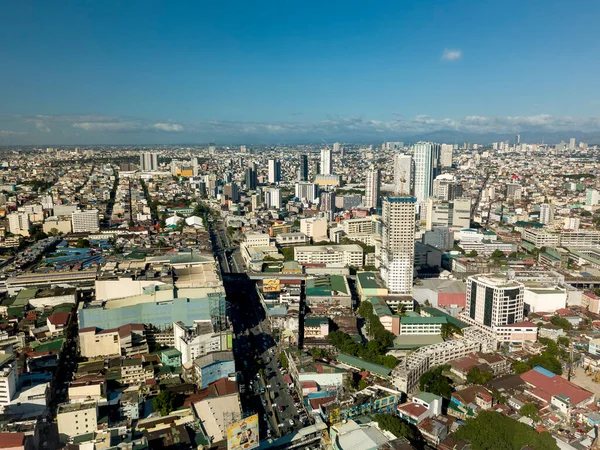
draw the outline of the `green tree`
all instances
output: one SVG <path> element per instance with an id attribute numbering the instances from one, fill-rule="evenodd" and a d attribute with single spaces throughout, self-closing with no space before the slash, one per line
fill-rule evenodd
<path id="1" fill-rule="evenodd" d="M 536 422 L 538 422 L 540 419 L 537 408 L 533 403 L 526 403 L 520 408 L 519 413 L 523 416 L 530 418 Z"/>
<path id="2" fill-rule="evenodd" d="M 571 323 L 567 320 L 557 315 L 554 315 L 550 320 L 551 323 L 562 328 L 563 330 L 568 331 L 573 329 L 573 327 Z"/>
<path id="3" fill-rule="evenodd" d="M 478 256 L 478 252 L 475 250 L 473 250 L 469 252 L 466 256 L 471 257 L 476 257 Z"/>
<path id="4" fill-rule="evenodd" d="M 281 364 L 282 368 L 287 369 L 288 367 L 288 362 L 287 357 L 284 352 L 281 352 L 278 358 Z"/>
<path id="5" fill-rule="evenodd" d="M 540 355 L 536 355 L 530 358 L 527 363 L 532 367 L 540 366 L 558 375 L 562 375 L 562 366 L 559 360 L 555 357 L 549 353 L 544 352 Z"/>
<path id="6" fill-rule="evenodd" d="M 463 334 L 462 329 L 454 324 L 447 322 L 441 326 L 440 332 L 443 339 L 446 340 L 456 334 L 462 336 Z"/>
<path id="7" fill-rule="evenodd" d="M 166 390 L 162 390 L 157 396 L 152 399 L 152 403 L 154 410 L 159 412 L 163 416 L 167 415 L 174 410 L 175 404 L 175 400 L 172 394 Z"/>
<path id="8" fill-rule="evenodd" d="M 389 431 L 397 437 L 404 437 L 412 441 L 416 440 L 416 435 L 413 429 L 409 425 L 409 424 L 403 421 L 399 418 L 390 414 L 375 414 L 373 417 L 377 423 L 379 427 L 383 430 Z"/>
<path id="9" fill-rule="evenodd" d="M 491 259 L 493 260 L 497 260 L 497 261 L 505 258 L 505 254 L 501 250 L 497 249 L 491 254 Z"/>
<path id="10" fill-rule="evenodd" d="M 478 366 L 473 366 L 475 367 L 471 368 L 467 375 L 467 382 L 474 384 L 480 385 L 485 383 L 493 378 L 493 374 L 489 372 L 485 371 L 481 371 Z"/>
<path id="11" fill-rule="evenodd" d="M 365 389 L 367 386 L 368 388 L 368 382 L 366 380 L 362 379 L 358 382 L 358 389 L 359 391 Z"/>
<path id="12" fill-rule="evenodd" d="M 444 397 L 449 399 L 451 397 L 453 389 L 451 379 L 442 373 L 450 367 L 444 364 L 443 366 L 439 366 L 424 373 L 419 379 L 419 386 L 420 390 Z"/>
<path id="13" fill-rule="evenodd" d="M 515 374 L 519 375 L 532 369 L 532 366 L 525 362 L 518 361 L 514 363 L 513 367 Z"/>
<path id="14" fill-rule="evenodd" d="M 90 246 L 90 241 L 86 239 L 80 238 L 79 238 L 76 243 L 76 248 L 89 248 Z"/>
<path id="15" fill-rule="evenodd" d="M 570 346 L 570 341 L 568 337 L 566 337 L 560 336 L 562 337 L 558 337 L 558 344 L 563 346 L 568 347 Z"/>
<path id="16" fill-rule="evenodd" d="M 539 433 L 528 425 L 520 423 L 509 417 L 494 411 L 480 411 L 476 418 L 466 420 L 466 425 L 458 429 L 455 433 L 455 439 L 462 439 L 470 442 L 472 450 L 520 450 L 525 447 L 529 447 L 535 450 L 558 450 L 558 446 L 550 433 L 546 432 Z"/>

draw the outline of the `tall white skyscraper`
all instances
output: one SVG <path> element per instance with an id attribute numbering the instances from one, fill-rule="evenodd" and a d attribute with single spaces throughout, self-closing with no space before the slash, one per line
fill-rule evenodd
<path id="1" fill-rule="evenodd" d="M 302 201 L 307 201 L 313 203 L 318 197 L 319 193 L 317 185 L 311 182 L 298 182 L 295 186 L 295 196 Z"/>
<path id="2" fill-rule="evenodd" d="M 140 154 L 140 167 L 143 172 L 156 171 L 158 168 L 158 153 L 144 152 Z"/>
<path id="3" fill-rule="evenodd" d="M 81 232 L 95 232 L 99 231 L 99 211 L 95 209 L 78 211 L 72 213 L 72 229 L 74 233 Z"/>
<path id="4" fill-rule="evenodd" d="M 414 194 L 419 203 L 424 202 L 428 199 L 432 192 L 432 187 L 437 165 L 437 160 L 439 156 L 439 144 L 420 142 L 414 146 L 414 158 L 415 162 L 414 169 Z"/>
<path id="5" fill-rule="evenodd" d="M 452 167 L 453 157 L 453 148 L 452 144 L 443 144 L 441 145 L 440 156 L 440 163 L 442 168 L 448 168 Z"/>
<path id="6" fill-rule="evenodd" d="M 339 142 L 335 142 L 333 145 L 333 152 L 335 153 L 339 153 L 340 151 L 340 144 Z"/>
<path id="7" fill-rule="evenodd" d="M 540 205 L 540 207 L 539 222 L 545 225 L 548 224 L 552 221 L 553 217 L 552 205 L 548 204 L 549 203 L 545 203 Z"/>
<path id="8" fill-rule="evenodd" d="M 372 167 L 366 172 L 365 189 L 365 197 L 364 206 L 371 209 L 376 209 L 379 202 L 380 194 L 380 173 L 379 169 Z"/>
<path id="9" fill-rule="evenodd" d="M 412 195 L 413 191 L 413 184 L 414 166 L 412 157 L 410 155 L 402 154 L 396 154 L 394 157 L 394 194 Z"/>
<path id="10" fill-rule="evenodd" d="M 16 212 L 8 215 L 9 230 L 12 234 L 26 236 L 30 235 L 31 226 L 28 213 L 22 213 Z"/>
<path id="11" fill-rule="evenodd" d="M 574 150 L 576 146 L 576 138 L 570 138 L 569 143 L 569 150 Z"/>
<path id="12" fill-rule="evenodd" d="M 488 327 L 493 327 L 509 325 L 523 321 L 524 313 L 524 285 L 506 274 L 500 273 L 495 274 L 475 275 L 467 279 L 466 305 L 465 312 L 476 322 Z"/>
<path id="13" fill-rule="evenodd" d="M 389 196 L 382 197 L 382 228 L 381 275 L 390 293 L 403 294 L 410 294 L 412 290 L 415 243 L 415 223 L 416 201 L 415 197 Z"/>
<path id="14" fill-rule="evenodd" d="M 320 159 L 320 174 L 327 175 L 332 175 L 332 157 L 330 148 L 326 148 L 321 150 Z"/>
<path id="15" fill-rule="evenodd" d="M 270 184 L 277 183 L 281 181 L 281 164 L 279 160 L 275 159 L 269 159 L 268 164 L 268 180 Z"/>
<path id="16" fill-rule="evenodd" d="M 281 189 L 277 188 L 268 188 L 265 192 L 265 204 L 268 209 L 273 208 L 280 209 L 282 206 L 282 196 Z"/>

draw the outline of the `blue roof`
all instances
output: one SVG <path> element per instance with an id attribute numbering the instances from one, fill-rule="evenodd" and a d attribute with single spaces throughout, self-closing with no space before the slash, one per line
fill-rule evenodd
<path id="1" fill-rule="evenodd" d="M 532 369 L 543 375 L 547 377 L 552 378 L 556 376 L 554 373 L 540 366 L 536 366 Z"/>
<path id="2" fill-rule="evenodd" d="M 417 201 L 418 200 L 414 197 L 400 196 L 393 196 L 387 193 L 386 197 L 387 201 L 395 203 L 416 203 Z"/>

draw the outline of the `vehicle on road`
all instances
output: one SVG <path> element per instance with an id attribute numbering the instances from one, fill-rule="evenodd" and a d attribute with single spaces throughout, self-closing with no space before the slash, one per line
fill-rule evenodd
<path id="1" fill-rule="evenodd" d="M 292 426 L 294 425 L 294 420 L 293 419 L 289 419 L 289 423 L 291 427 Z"/>

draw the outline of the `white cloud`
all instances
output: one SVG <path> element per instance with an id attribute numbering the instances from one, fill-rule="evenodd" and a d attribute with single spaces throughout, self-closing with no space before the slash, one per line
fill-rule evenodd
<path id="1" fill-rule="evenodd" d="M 143 127 L 139 123 L 135 122 L 122 122 L 119 121 L 115 122 L 82 122 L 74 123 L 73 127 L 87 131 L 98 132 L 131 132 L 142 131 Z"/>
<path id="2" fill-rule="evenodd" d="M 51 131 L 51 129 L 45 125 L 43 121 L 36 121 L 35 123 L 36 129 L 37 129 L 42 132 L 46 133 L 50 133 Z"/>
<path id="3" fill-rule="evenodd" d="M 25 132 L 20 132 L 5 130 L 0 130 L 0 136 L 20 136 L 28 134 Z"/>
<path id="4" fill-rule="evenodd" d="M 462 57 L 462 50 L 456 49 L 445 49 L 442 56 L 442 60 L 449 61 L 456 61 L 461 59 Z"/>
<path id="5" fill-rule="evenodd" d="M 153 126 L 154 129 L 159 131 L 176 132 L 180 132 L 184 130 L 183 126 L 173 123 L 155 123 Z"/>

